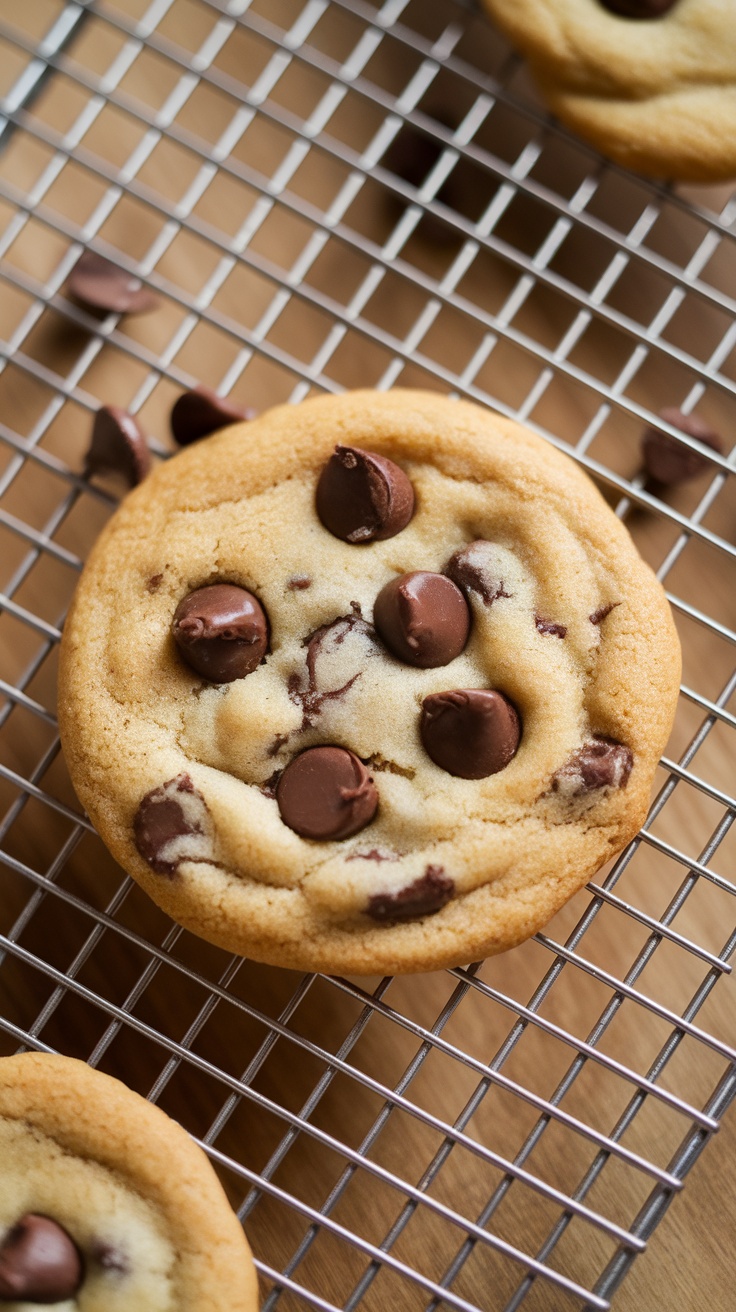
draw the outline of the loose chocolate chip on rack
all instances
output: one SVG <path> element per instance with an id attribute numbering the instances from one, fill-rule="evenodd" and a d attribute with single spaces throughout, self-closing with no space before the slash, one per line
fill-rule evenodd
<path id="1" fill-rule="evenodd" d="M 535 625 L 538 631 L 542 634 L 549 634 L 565 639 L 567 631 L 567 626 L 545 619 L 535 614 Z"/>
<path id="2" fill-rule="evenodd" d="M 102 406 L 95 414 L 90 445 L 86 455 L 84 473 L 88 477 L 102 471 L 108 471 L 122 474 L 131 486 L 139 484 L 149 472 L 151 467 L 151 455 L 146 438 L 134 417 L 120 407 Z"/>
<path id="3" fill-rule="evenodd" d="M 661 17 L 668 13 L 679 0 L 600 0 L 601 5 L 610 12 L 619 16 L 637 19 L 653 19 Z"/>
<path id="4" fill-rule="evenodd" d="M 446 875 L 443 866 L 427 865 L 425 874 L 400 891 L 373 895 L 368 901 L 367 914 L 374 919 L 381 921 L 409 920 L 437 913 L 453 897 L 455 886 L 453 880 Z"/>
<path id="5" fill-rule="evenodd" d="M 422 742 L 429 756 L 440 768 L 457 777 L 468 779 L 484 778 L 505 768 L 517 751 L 521 735 L 520 719 L 514 706 L 502 693 L 492 690 L 452 690 L 428 695 L 423 702 L 420 726 Z"/>
<path id="6" fill-rule="evenodd" d="M 410 521 L 414 508 L 414 492 L 410 480 L 401 468 L 388 458 L 358 448 L 338 445 L 321 472 L 316 489 L 316 505 L 317 513 L 324 527 L 337 538 L 355 544 L 390 538 L 402 531 Z"/>
<path id="7" fill-rule="evenodd" d="M 181 861 L 205 859 L 208 842 L 208 809 L 203 797 L 195 788 L 189 775 L 182 774 L 145 794 L 138 808 L 133 823 L 135 845 L 139 853 L 157 873 L 174 876 Z"/>
<path id="8" fill-rule="evenodd" d="M 121 314 L 146 312 L 156 307 L 159 298 L 135 276 L 128 273 L 110 261 L 92 251 L 86 250 L 72 270 L 67 283 L 68 292 L 76 300 L 88 308 Z"/>
<path id="9" fill-rule="evenodd" d="M 257 668 L 268 649 L 268 624 L 264 610 L 254 595 L 245 589 L 232 584 L 214 584 L 195 590 L 182 599 L 176 609 L 172 625 L 173 637 L 186 663 L 210 682 L 225 683 L 244 677 Z"/>
<path id="10" fill-rule="evenodd" d="M 256 410 L 241 406 L 201 384 L 182 394 L 173 405 L 170 420 L 172 434 L 179 445 L 184 446 L 191 444 L 226 426 L 255 418 Z"/>
<path id="11" fill-rule="evenodd" d="M 489 545 L 484 539 L 472 542 L 466 547 L 455 552 L 443 572 L 464 592 L 473 591 L 478 593 L 485 604 L 489 606 L 495 601 L 501 598 L 510 598 L 511 594 L 505 591 L 503 581 L 491 575 L 483 562 L 484 549 Z"/>
<path id="12" fill-rule="evenodd" d="M 646 471 L 650 479 L 664 486 L 672 486 L 689 481 L 707 470 L 710 465 L 707 457 L 680 444 L 675 438 L 655 427 L 648 427 L 642 437 L 642 454 Z M 659 412 L 661 419 L 719 453 L 723 451 L 723 440 L 708 424 L 694 415 L 686 415 L 676 408 L 666 408 Z"/>
<path id="13" fill-rule="evenodd" d="M 358 757 L 348 749 L 330 745 L 310 748 L 294 758 L 281 775 L 276 790 L 276 800 L 284 823 L 303 837 L 323 841 L 344 839 L 363 829 L 374 817 L 378 803 L 378 794 L 372 778 Z"/>
<path id="14" fill-rule="evenodd" d="M 27 1212 L 7 1233 L 0 1246 L 0 1303 L 23 1303 L 50 1304 L 64 1302 L 74 1297 L 82 1283 L 84 1272 L 82 1258 L 74 1242 L 62 1226 L 48 1216 Z"/>
<path id="15" fill-rule="evenodd" d="M 471 618 L 467 603 L 460 589 L 446 575 L 416 571 L 394 578 L 382 588 L 375 601 L 374 620 L 377 631 L 391 652 L 402 661 L 421 668 L 431 668 L 446 665 L 462 652 L 468 640 Z"/>
<path id="16" fill-rule="evenodd" d="M 584 744 L 553 777 L 552 789 L 572 796 L 576 796 L 605 787 L 622 788 L 626 786 L 633 764 L 633 756 L 630 748 L 619 742 L 602 736 L 596 736 Z"/>

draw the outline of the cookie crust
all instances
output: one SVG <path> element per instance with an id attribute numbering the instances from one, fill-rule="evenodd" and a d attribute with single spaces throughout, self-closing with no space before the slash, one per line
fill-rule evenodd
<path id="1" fill-rule="evenodd" d="M 257 1312 L 257 1278 L 247 1240 L 205 1155 L 175 1121 L 124 1085 L 73 1058 L 27 1052 L 0 1060 L 0 1217 L 0 1240 L 24 1213 L 47 1215 L 64 1227 L 82 1254 L 86 1275 L 78 1294 L 66 1306 L 85 1312 L 131 1309 L 175 1312 Z"/>
<path id="2" fill-rule="evenodd" d="M 114 856 L 174 919 L 213 943 L 265 962 L 301 969 L 363 973 L 420 971 L 466 962 L 507 948 L 530 936 L 635 834 L 646 813 L 652 778 L 671 726 L 680 678 L 679 645 L 664 592 L 591 482 L 571 461 L 523 427 L 474 405 L 428 393 L 397 390 L 386 394 L 359 392 L 279 407 L 246 425 L 237 425 L 173 458 L 127 498 L 101 536 L 82 576 L 62 641 L 59 716 L 66 757 L 79 796 Z M 485 538 L 491 566 L 507 577 L 492 605 L 470 589 L 473 628 L 464 654 L 442 669 L 411 669 L 387 654 L 369 631 L 373 600 L 388 578 L 415 569 L 442 571 L 454 551 Z M 271 650 L 257 672 L 226 690 L 212 688 L 180 663 L 170 634 L 171 616 L 182 595 L 215 577 L 251 589 L 264 604 L 271 624 Z M 379 792 L 379 810 L 370 827 L 342 842 L 310 842 L 282 823 L 272 779 L 300 750 L 325 743 L 347 747 L 368 764 Z M 316 517 L 313 492 L 321 469 L 337 443 L 352 444 L 395 460 L 412 479 L 417 503 L 412 523 L 390 540 L 354 546 L 332 538 Z M 423 696 L 454 687 L 498 687 L 520 711 L 524 728 L 518 752 L 505 770 L 481 780 L 457 779 L 433 764 L 420 744 L 419 713 Z M 164 785 L 178 795 L 193 816 L 182 848 L 172 847 L 175 874 L 156 873 L 134 845 L 134 820 L 143 795 Z M 562 771 L 591 735 L 626 744 L 634 763 L 624 785 L 578 795 Z M 447 886 L 454 890 L 432 913 L 405 920 L 385 914 L 410 889 Z M 306 684 L 305 640 L 326 624 L 334 637 L 315 667 L 332 699 L 316 700 Z M 370 918 L 371 900 L 380 898 L 382 922 Z"/>
<path id="3" fill-rule="evenodd" d="M 554 114 L 620 165 L 658 177 L 686 181 L 719 181 L 736 175 L 736 25 L 730 0 L 678 0 L 668 12 L 657 18 L 633 20 L 608 11 L 598 0 L 483 0 L 490 15 L 527 58 L 541 92 Z"/>

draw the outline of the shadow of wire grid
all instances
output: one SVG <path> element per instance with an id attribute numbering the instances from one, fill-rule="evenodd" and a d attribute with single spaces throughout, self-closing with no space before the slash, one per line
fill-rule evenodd
<path id="1" fill-rule="evenodd" d="M 733 932 L 734 610 L 734 481 L 716 453 L 701 478 L 662 501 L 644 488 L 638 458 L 641 427 L 664 405 L 695 409 L 725 434 L 733 430 L 736 273 L 733 246 L 736 205 L 722 189 L 677 195 L 616 170 L 545 120 L 519 63 L 483 16 L 457 0 L 108 0 L 90 5 L 40 0 L 0 9 L 0 296 L 1 848 L 0 1052 L 25 1046 L 83 1057 L 154 1099 L 204 1144 L 249 1232 L 268 1309 L 604 1309 L 734 1096 L 734 1025 L 727 984 Z M 79 811 L 60 756 L 53 712 L 58 631 L 83 559 L 121 489 L 80 477 L 93 411 L 103 402 L 132 410 L 165 456 L 172 399 L 199 379 L 257 408 L 356 385 L 422 385 L 473 398 L 521 418 L 571 454 L 593 476 L 668 589 L 685 650 L 684 695 L 648 822 L 633 845 L 534 940 L 504 957 L 437 975 L 381 981 L 304 977 L 233 958 L 174 927 L 117 868 Z M 141 275 L 161 295 L 158 311 L 144 318 L 94 317 L 64 297 L 65 279 L 85 244 Z"/>

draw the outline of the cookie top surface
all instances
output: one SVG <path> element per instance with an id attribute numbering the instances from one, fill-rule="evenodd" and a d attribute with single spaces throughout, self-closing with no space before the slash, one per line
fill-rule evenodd
<path id="1" fill-rule="evenodd" d="M 622 165 L 658 176 L 686 180 L 719 180 L 736 175 L 736 140 L 731 126 L 736 119 L 736 29 L 732 0 L 483 0 L 488 12 L 529 60 L 541 90 L 555 114 Z"/>
<path id="2" fill-rule="evenodd" d="M 208 1160 L 180 1126 L 159 1109 L 117 1081 L 72 1058 L 28 1053 L 0 1060 L 0 1306 L 15 1308 L 52 1305 L 64 1312 L 176 1312 L 256 1312 L 257 1282 L 248 1243 Z"/>
<path id="3" fill-rule="evenodd" d="M 646 811 L 652 776 L 671 724 L 679 679 L 679 647 L 663 591 L 594 487 L 572 462 L 524 428 L 475 406 L 420 391 L 319 398 L 231 428 L 173 458 L 127 498 L 102 535 L 86 568 L 64 631 L 59 710 L 65 751 L 79 795 L 114 855 L 173 917 L 207 939 L 257 959 L 299 968 L 363 972 L 431 969 L 503 949 L 532 933 L 636 831 Z M 317 488 L 346 450 L 358 453 L 353 471 L 363 490 L 349 497 L 361 533 L 369 517 L 360 498 L 372 486 L 370 537 L 349 541 L 326 528 L 317 512 Z M 192 644 L 224 647 L 239 643 L 250 671 L 231 677 L 230 658 L 206 677 L 190 664 Z M 399 470 L 414 492 L 408 515 L 402 479 L 376 471 L 381 463 Z M 211 589 L 229 588 L 226 611 L 217 611 Z M 191 627 L 181 643 L 181 615 Z"/>

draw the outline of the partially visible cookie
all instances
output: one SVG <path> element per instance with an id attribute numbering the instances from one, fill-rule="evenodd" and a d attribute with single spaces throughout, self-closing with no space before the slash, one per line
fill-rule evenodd
<path id="1" fill-rule="evenodd" d="M 667 179 L 702 181 L 726 179 L 736 175 L 736 17 L 732 0 L 484 0 L 488 12 L 527 58 L 543 96 L 561 120 L 621 165 Z"/>
<path id="2" fill-rule="evenodd" d="M 158 1109 L 117 1081 L 73 1058 L 28 1053 L 0 1060 L 0 1305 L 17 1310 L 46 1305 L 68 1312 L 256 1312 L 257 1280 L 247 1240 L 207 1159 L 182 1128 Z"/>
<path id="3" fill-rule="evenodd" d="M 360 392 L 283 406 L 196 444 L 166 463 L 128 497 L 103 534 L 82 576 L 62 641 L 59 716 L 65 752 L 78 794 L 114 855 L 173 918 L 209 940 L 253 958 L 296 968 L 363 973 L 435 969 L 504 949 L 532 933 L 635 833 L 645 814 L 653 775 L 671 725 L 679 683 L 679 645 L 663 590 L 637 553 L 626 530 L 576 465 L 529 431 L 484 409 L 429 393 L 398 390 L 387 394 Z"/>

